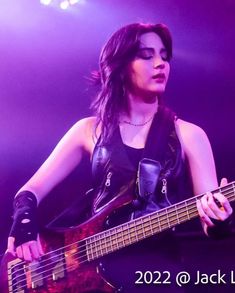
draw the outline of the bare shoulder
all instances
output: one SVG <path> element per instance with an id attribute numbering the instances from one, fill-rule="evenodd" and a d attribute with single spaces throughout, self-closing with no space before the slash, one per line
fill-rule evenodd
<path id="1" fill-rule="evenodd" d="M 86 133 L 92 131 L 93 131 L 94 127 L 95 127 L 96 117 L 90 116 L 91 117 L 87 117 L 79 120 L 74 124 L 72 128 L 75 130 L 73 131 L 85 131 Z"/>
<path id="2" fill-rule="evenodd" d="M 78 121 L 73 125 L 69 131 L 72 135 L 76 139 L 79 144 L 80 145 L 84 147 L 87 151 L 91 153 L 93 149 L 95 142 L 95 133 L 96 121 L 96 117 L 91 116 L 82 119 Z"/>
<path id="3" fill-rule="evenodd" d="M 201 144 L 207 144 L 209 143 L 207 135 L 205 131 L 200 127 L 192 123 L 188 122 L 184 120 L 179 119 L 175 122 L 176 130 L 177 134 L 181 143 L 184 148 L 187 148 L 188 146 L 192 147 Z"/>
<path id="4" fill-rule="evenodd" d="M 202 193 L 212 189 L 218 186 L 214 159 L 213 154 L 209 140 L 204 130 L 200 127 L 192 123 L 191 123 L 178 119 L 175 124 L 177 134 L 181 143 L 182 149 L 184 154 L 188 159 L 193 185 L 195 195 L 196 194 Z"/>

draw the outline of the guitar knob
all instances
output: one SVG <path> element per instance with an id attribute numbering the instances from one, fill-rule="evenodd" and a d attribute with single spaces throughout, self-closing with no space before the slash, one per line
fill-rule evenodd
<path id="1" fill-rule="evenodd" d="M 108 216 L 105 222 L 105 227 L 108 228 L 109 228 L 110 224 L 110 218 Z"/>
<path id="2" fill-rule="evenodd" d="M 142 208 L 143 206 L 143 202 L 140 202 L 142 201 L 138 198 L 139 199 L 134 199 L 132 202 L 132 204 L 133 208 L 137 210 L 138 209 Z"/>
<path id="3" fill-rule="evenodd" d="M 103 262 L 99 262 L 98 267 L 99 265 L 99 270 L 103 272 L 105 272 L 105 268 L 102 263 Z"/>

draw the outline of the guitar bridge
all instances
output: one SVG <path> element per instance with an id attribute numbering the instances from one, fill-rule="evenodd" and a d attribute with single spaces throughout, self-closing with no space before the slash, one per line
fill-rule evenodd
<path id="1" fill-rule="evenodd" d="M 20 259 L 16 259 L 8 263 L 7 271 L 8 275 L 8 281 L 9 293 L 17 292 L 18 293 L 22 293 L 26 292 L 27 286 L 27 282 L 25 272 L 25 266 Z"/>

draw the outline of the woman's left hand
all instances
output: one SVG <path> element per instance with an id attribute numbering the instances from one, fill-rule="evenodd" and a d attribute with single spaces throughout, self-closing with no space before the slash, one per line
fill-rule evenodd
<path id="1" fill-rule="evenodd" d="M 200 200 L 197 200 L 197 207 L 199 215 L 205 231 L 206 232 L 205 228 L 212 227 L 216 226 L 215 222 L 223 222 L 230 217 L 233 211 L 233 210 L 227 198 L 221 193 L 216 193 L 212 194 L 211 192 L 207 192 L 204 196 L 202 196 Z M 224 186 L 228 183 L 226 178 L 221 179 L 220 187 Z M 215 201 L 215 199 L 219 202 L 220 206 L 220 208 L 218 205 Z"/>

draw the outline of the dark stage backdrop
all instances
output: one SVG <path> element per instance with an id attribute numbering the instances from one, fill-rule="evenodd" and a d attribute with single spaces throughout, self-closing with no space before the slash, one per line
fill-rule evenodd
<path id="1" fill-rule="evenodd" d="M 235 0 L 209 0 L 199 1 L 177 0 L 124 0 L 87 0 L 82 4 L 78 4 L 67 12 L 55 7 L 48 7 L 41 5 L 39 0 L 0 0 L 0 185 L 0 248 L 3 253 L 11 220 L 13 198 L 18 189 L 25 183 L 47 157 L 64 133 L 80 118 L 90 115 L 89 106 L 96 89 L 91 88 L 88 81 L 91 71 L 98 68 L 98 58 L 101 47 L 113 31 L 125 24 L 138 21 L 149 22 L 162 22 L 168 25 L 172 33 L 174 42 L 174 57 L 171 64 L 171 74 L 165 98 L 167 104 L 173 108 L 181 118 L 197 124 L 205 129 L 212 144 L 219 178 L 223 176 L 235 181 L 235 153 L 234 117 L 235 111 L 235 57 Z M 43 220 L 48 221 L 66 207 L 74 199 L 82 194 L 88 186 L 90 181 L 89 158 L 86 158 L 80 167 L 51 193 L 42 206 Z M 200 247 L 197 260 L 206 267 L 210 262 L 214 258 L 216 271 L 221 261 L 226 268 L 228 258 L 235 260 L 234 253 L 222 247 L 234 247 L 235 242 L 233 238 L 215 244 L 202 237 L 200 241 L 184 242 L 185 257 L 190 263 L 197 252 L 191 253 L 192 249 Z M 212 255 L 212 246 L 222 248 L 219 261 L 215 261 L 218 257 L 216 253 Z M 197 231 L 196 224 L 189 227 L 190 231 Z M 230 262 L 226 269 L 232 269 Z M 204 262 L 206 253 L 208 262 Z"/>

